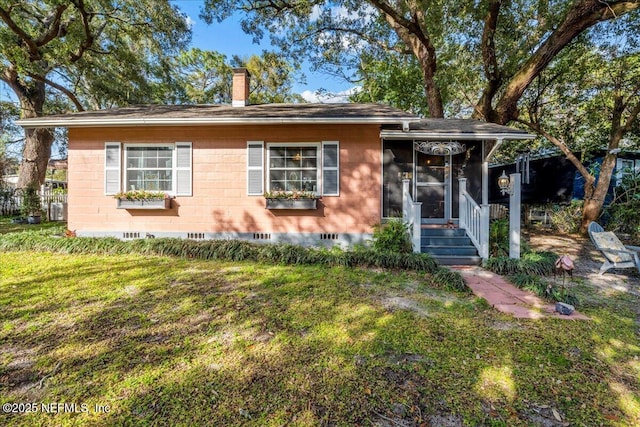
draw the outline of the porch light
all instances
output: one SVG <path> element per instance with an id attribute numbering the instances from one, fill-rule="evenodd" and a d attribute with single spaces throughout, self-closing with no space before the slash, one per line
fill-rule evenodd
<path id="1" fill-rule="evenodd" d="M 506 175 L 505 171 L 503 170 L 502 174 L 498 179 L 498 185 L 501 191 L 502 196 L 503 195 L 507 194 L 511 194 L 512 189 L 511 186 L 510 178 Z"/>
<path id="2" fill-rule="evenodd" d="M 466 151 L 466 146 L 456 141 L 415 141 L 415 149 L 420 152 L 429 155 L 444 156 L 461 154 Z"/>

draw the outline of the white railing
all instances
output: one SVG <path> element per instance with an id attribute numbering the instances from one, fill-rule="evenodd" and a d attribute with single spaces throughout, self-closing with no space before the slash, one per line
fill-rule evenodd
<path id="1" fill-rule="evenodd" d="M 485 259 L 489 257 L 489 205 L 479 206 L 467 191 L 467 178 L 459 178 L 459 224 L 460 228 L 465 229 L 468 236 L 478 251 L 481 258 Z"/>
<path id="2" fill-rule="evenodd" d="M 410 192 L 410 180 L 406 179 L 403 182 L 403 220 L 409 227 L 411 234 L 413 249 L 413 251 L 417 253 L 421 252 L 421 207 L 422 203 L 413 201 Z"/>

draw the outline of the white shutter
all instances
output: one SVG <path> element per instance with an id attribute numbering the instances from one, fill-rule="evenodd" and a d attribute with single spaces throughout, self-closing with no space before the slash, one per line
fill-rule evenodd
<path id="1" fill-rule="evenodd" d="M 192 144 L 189 142 L 177 142 L 175 146 L 176 154 L 176 165 L 175 169 L 176 173 L 176 180 L 175 178 L 176 185 L 175 194 L 179 196 L 192 196 Z"/>
<path id="2" fill-rule="evenodd" d="M 105 145 L 105 174 L 104 189 L 105 195 L 114 195 L 121 191 L 121 144 L 118 142 L 107 142 Z"/>
<path id="3" fill-rule="evenodd" d="M 322 196 L 339 196 L 339 143 L 336 141 L 323 141 L 322 146 Z"/>
<path id="4" fill-rule="evenodd" d="M 264 191 L 264 141 L 249 141 L 247 144 L 247 195 L 263 195 Z"/>

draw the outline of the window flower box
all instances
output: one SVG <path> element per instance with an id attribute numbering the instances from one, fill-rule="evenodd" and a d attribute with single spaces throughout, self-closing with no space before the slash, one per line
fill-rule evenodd
<path id="1" fill-rule="evenodd" d="M 171 198 L 166 194 L 162 192 L 151 192 L 140 190 L 135 190 L 116 194 L 115 197 L 117 200 L 117 209 L 147 209 L 151 210 L 166 209 L 170 209 L 171 203 Z"/>
<path id="2" fill-rule="evenodd" d="M 170 198 L 164 199 L 147 199 L 135 200 L 117 199 L 117 209 L 170 209 Z"/>
<path id="3" fill-rule="evenodd" d="M 266 198 L 266 209 L 274 210 L 281 209 L 311 210 L 317 209 L 317 199 L 288 199 Z"/>
<path id="4" fill-rule="evenodd" d="M 266 202 L 266 209 L 274 210 L 279 209 L 314 210 L 317 209 L 317 197 L 314 192 L 304 191 L 294 191 L 292 192 L 277 191 L 273 192 L 268 192 L 264 194 Z"/>

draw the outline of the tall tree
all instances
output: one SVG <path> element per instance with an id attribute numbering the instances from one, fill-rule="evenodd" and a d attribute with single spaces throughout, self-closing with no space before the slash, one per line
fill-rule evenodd
<path id="1" fill-rule="evenodd" d="M 253 55 L 248 58 L 242 58 L 235 55 L 230 64 L 234 67 L 246 67 L 251 76 L 250 85 L 249 102 L 253 104 L 278 103 L 304 102 L 304 99 L 299 95 L 293 93 L 293 78 L 296 70 L 294 66 L 289 63 L 283 58 L 275 53 L 264 51 L 261 56 Z"/>
<path id="2" fill-rule="evenodd" d="M 585 185 L 584 204 L 580 231 L 586 232 L 589 223 L 598 219 L 610 186 L 618 153 L 622 150 L 632 150 L 640 147 L 640 53 L 637 40 L 632 40 L 635 35 L 626 37 L 617 45 L 606 44 L 598 46 L 587 44 L 573 54 L 566 55 L 538 76 L 534 85 L 537 90 L 531 90 L 524 98 L 521 117 L 519 121 L 543 136 L 555 146 L 572 162 L 584 179 Z M 595 170 L 587 167 L 584 158 L 578 154 L 600 152 L 603 148 L 605 152 L 600 167 Z M 570 67 L 575 71 L 569 75 L 565 69 Z M 610 34 L 607 40 L 620 40 Z"/>
<path id="3" fill-rule="evenodd" d="M 236 11 L 244 11 L 243 28 L 257 38 L 263 37 L 265 29 L 271 33 L 272 41 L 294 56 L 310 55 L 321 64 L 344 65 L 348 57 L 359 58 L 362 52 L 378 49 L 409 53 L 415 57 L 422 73 L 424 90 L 430 117 L 443 117 L 445 112 L 442 89 L 447 80 L 448 69 L 438 55 L 456 46 L 471 48 L 481 61 L 480 67 L 472 63 L 484 83 L 474 107 L 474 117 L 505 125 L 518 117 L 518 102 L 536 77 L 566 48 L 579 36 L 595 25 L 638 10 L 640 1 L 575 0 L 571 3 L 534 0 L 489 0 L 458 2 L 443 0 L 369 0 L 365 2 L 354 0 L 281 0 L 276 1 L 230 0 L 206 0 L 203 16 L 207 20 L 224 19 Z"/>
<path id="4" fill-rule="evenodd" d="M 82 86 L 73 86 L 84 78 L 86 93 L 99 87 L 115 98 L 129 100 L 129 95 L 136 92 L 131 85 L 144 84 L 151 68 L 161 64 L 165 55 L 182 47 L 188 42 L 190 34 L 185 17 L 166 0 L 22 0 L 18 1 L 0 0 L 0 77 L 14 92 L 19 102 L 21 118 L 41 117 L 47 110 L 47 91 L 57 91 L 69 99 L 77 110 L 82 110 L 87 106 L 76 91 L 82 92 Z M 37 128 L 26 131 L 18 186 L 24 187 L 31 183 L 43 183 L 53 140 L 52 129 Z M 107 75 L 113 78 L 106 82 Z"/>
<path id="5" fill-rule="evenodd" d="M 272 52 L 264 52 L 260 55 L 255 55 L 245 58 L 235 56 L 229 60 L 224 55 L 217 52 L 209 51 L 194 48 L 182 53 L 174 59 L 173 74 L 173 96 L 167 95 L 176 102 L 188 104 L 209 103 L 215 104 L 231 102 L 232 74 L 232 67 L 246 67 L 251 76 L 249 102 L 253 104 L 295 102 L 304 102 L 301 96 L 293 94 L 292 87 L 296 69 L 284 59 Z"/>

